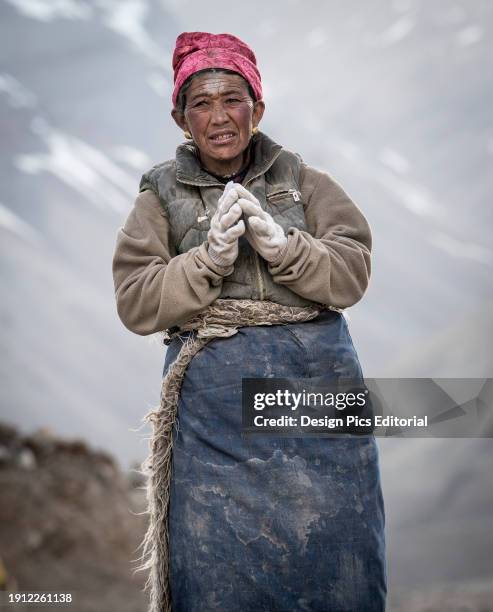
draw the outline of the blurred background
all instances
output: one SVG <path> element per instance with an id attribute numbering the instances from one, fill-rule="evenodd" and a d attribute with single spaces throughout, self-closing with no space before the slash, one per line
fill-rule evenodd
<path id="1" fill-rule="evenodd" d="M 140 477 L 132 470 L 147 456 L 149 429 L 141 426 L 144 414 L 158 403 L 165 348 L 153 337 L 138 337 L 125 329 L 116 314 L 111 264 L 116 235 L 133 205 L 142 173 L 156 163 L 172 158 L 183 137 L 170 117 L 172 84 L 171 57 L 178 33 L 195 30 L 233 33 L 248 42 L 256 53 L 264 87 L 266 107 L 261 130 L 337 180 L 363 211 L 373 230 L 373 271 L 368 293 L 349 313 L 351 333 L 367 377 L 493 377 L 493 268 L 492 221 L 493 105 L 492 50 L 493 5 L 489 0 L 251 1 L 243 4 L 189 0 L 0 0 L 0 235 L 1 239 L 0 370 L 1 422 L 0 435 L 0 583 L 21 589 L 81 588 L 76 610 L 144 609 L 140 578 L 129 578 L 128 560 L 141 537 L 146 517 L 132 514 L 144 509 Z M 390 611 L 493 610 L 493 442 L 485 439 L 379 439 L 387 524 Z"/>

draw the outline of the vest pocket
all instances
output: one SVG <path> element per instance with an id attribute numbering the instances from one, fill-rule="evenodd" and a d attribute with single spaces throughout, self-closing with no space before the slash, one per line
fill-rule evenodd
<path id="1" fill-rule="evenodd" d="M 299 202 L 301 199 L 301 194 L 298 190 L 294 189 L 286 189 L 278 191 L 266 195 L 266 200 L 270 203 L 276 202 L 287 198 L 291 198 L 295 202 Z"/>

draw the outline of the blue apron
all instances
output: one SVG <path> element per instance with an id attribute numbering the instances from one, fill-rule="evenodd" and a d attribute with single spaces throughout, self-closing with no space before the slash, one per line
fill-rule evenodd
<path id="1" fill-rule="evenodd" d="M 185 374 L 178 406 L 178 429 L 174 436 L 169 522 L 170 544 L 170 584 L 174 612 L 384 612 L 386 592 L 384 513 L 376 441 L 372 435 L 334 438 L 306 437 L 241 436 L 242 421 L 241 406 L 242 377 L 308 378 L 322 376 L 362 377 L 361 367 L 343 314 L 326 310 L 313 321 L 283 325 L 243 327 L 232 337 L 214 339 L 193 358 Z M 174 339 L 167 349 L 164 374 L 178 353 L 189 331 Z"/>

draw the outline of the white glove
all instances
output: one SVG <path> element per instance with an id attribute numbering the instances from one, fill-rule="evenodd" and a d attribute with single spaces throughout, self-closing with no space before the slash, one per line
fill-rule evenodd
<path id="1" fill-rule="evenodd" d="M 227 267 L 232 266 L 238 255 L 238 239 L 245 231 L 245 224 L 241 217 L 243 212 L 240 206 L 236 201 L 238 197 L 235 191 L 230 191 L 234 184 L 231 180 L 226 186 L 222 196 L 219 200 L 217 209 L 211 221 L 210 229 L 208 233 L 208 253 L 212 260 L 219 266 Z"/>
<path id="2" fill-rule="evenodd" d="M 278 263 L 284 255 L 287 245 L 287 238 L 282 227 L 274 221 L 273 217 L 261 208 L 260 204 L 253 194 L 240 184 L 235 184 L 228 193 L 236 192 L 238 196 L 236 204 L 241 207 L 246 223 L 245 236 L 251 245 L 264 259 L 270 263 Z"/>

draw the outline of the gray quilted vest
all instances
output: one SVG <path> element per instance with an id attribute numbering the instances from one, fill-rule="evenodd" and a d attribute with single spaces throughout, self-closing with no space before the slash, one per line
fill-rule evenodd
<path id="1" fill-rule="evenodd" d="M 218 201 L 225 186 L 201 168 L 194 144 L 182 144 L 177 149 L 175 159 L 156 165 L 143 175 L 140 184 L 140 192 L 150 188 L 156 193 L 169 220 L 172 238 L 177 254 L 184 253 L 206 241 L 211 219 L 216 210 Z M 242 184 L 257 198 L 261 205 L 286 232 L 292 227 L 307 231 L 299 184 L 301 157 L 283 148 L 260 131 L 252 137 L 251 164 Z M 314 303 L 293 292 L 285 286 L 274 282 L 265 261 L 250 245 L 242 235 L 239 240 L 239 254 L 232 273 L 224 278 L 220 298 L 267 300 L 290 306 L 308 306 Z"/>

